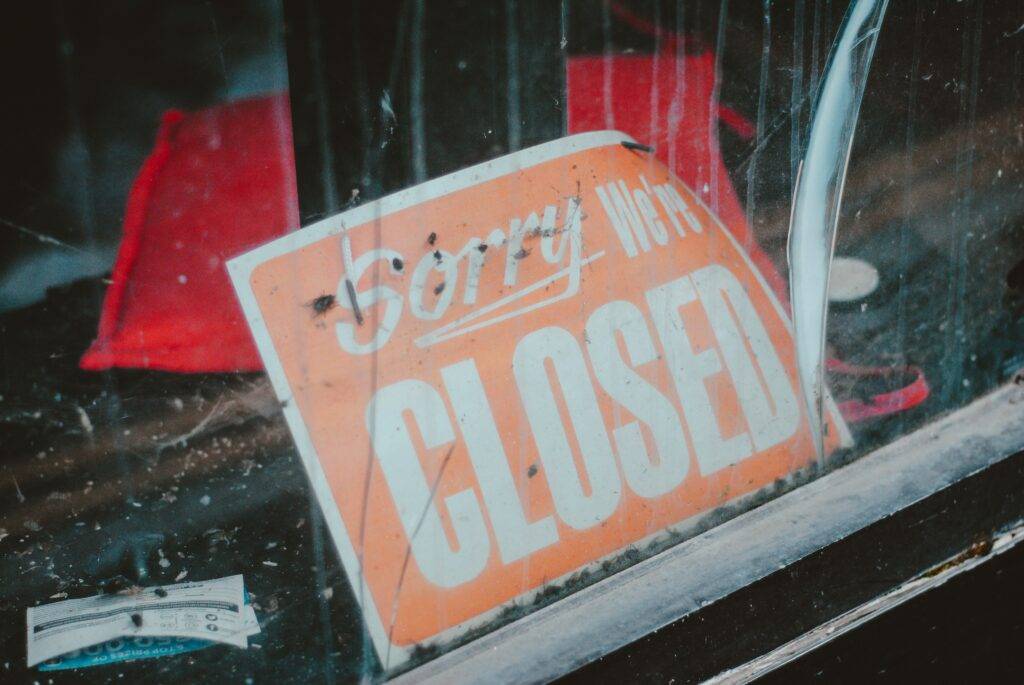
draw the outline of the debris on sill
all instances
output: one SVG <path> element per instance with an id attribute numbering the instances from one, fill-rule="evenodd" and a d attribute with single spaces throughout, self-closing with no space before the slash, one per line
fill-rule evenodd
<path id="1" fill-rule="evenodd" d="M 62 601 L 30 608 L 26 612 L 27 644 L 27 661 L 29 668 L 38 665 L 41 672 L 89 667 L 191 652 L 218 644 L 224 644 L 244 649 L 249 646 L 249 638 L 261 632 L 254 608 L 249 602 L 241 574 L 220 579 L 148 588 L 135 587 L 116 593 Z M 66 597 L 68 593 L 59 593 L 50 598 Z"/>
<path id="2" fill-rule="evenodd" d="M 980 557 L 987 556 L 993 551 L 994 539 L 987 535 L 979 535 L 966 550 L 952 558 L 930 569 L 922 574 L 921 578 L 932 578 L 940 575 L 963 564 L 966 561 Z"/>

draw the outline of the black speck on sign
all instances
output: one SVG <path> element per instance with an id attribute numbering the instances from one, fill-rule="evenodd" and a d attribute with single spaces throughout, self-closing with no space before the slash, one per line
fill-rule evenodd
<path id="1" fill-rule="evenodd" d="M 322 316 L 336 306 L 336 297 L 331 294 L 325 294 L 319 296 L 307 304 L 313 311 L 314 318 Z"/>

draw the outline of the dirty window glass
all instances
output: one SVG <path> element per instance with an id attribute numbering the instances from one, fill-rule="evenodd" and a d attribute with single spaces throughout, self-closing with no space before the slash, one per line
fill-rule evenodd
<path id="1" fill-rule="evenodd" d="M 265 680 L 345 682 L 400 674 L 859 458 L 1015 379 L 1024 362 L 1024 252 L 1021 100 L 1024 28 L 1014 2 L 664 1 L 347 2 L 265 1 L 238 6 L 220 2 L 57 4 L 22 7 L 5 43 L 11 94 L 3 115 L 5 182 L 0 195 L 0 433 L 0 566 L 5 679 L 41 681 L 68 669 L 85 682 Z"/>

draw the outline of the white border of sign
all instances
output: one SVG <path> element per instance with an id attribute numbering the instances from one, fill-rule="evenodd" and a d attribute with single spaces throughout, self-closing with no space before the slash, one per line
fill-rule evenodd
<path id="1" fill-rule="evenodd" d="M 304 421 L 295 403 L 289 401 L 292 392 L 251 287 L 250 275 L 258 265 L 321 240 L 370 223 L 390 214 L 569 154 L 605 146 L 618 146 L 624 141 L 635 142 L 629 135 L 615 131 L 597 131 L 573 135 L 500 157 L 421 184 L 323 220 L 247 252 L 228 261 L 227 268 L 273 388 L 284 405 L 283 411 L 356 598 L 365 603 L 362 608 L 368 631 L 386 672 L 405 663 L 410 657 L 410 649 L 389 643 L 388 633 L 360 569 L 359 557 L 345 527 Z M 747 254 L 713 212 L 701 203 L 746 262 L 791 333 L 792 328 L 785 310 Z M 494 617 L 503 607 L 496 608 L 439 634 L 435 639 L 446 640 Z M 852 438 L 830 395 L 826 395 L 826 404 L 839 429 L 842 444 L 851 445 Z M 542 588 L 536 588 L 506 603 L 521 602 L 536 594 Z M 685 527 L 688 519 L 656 533 Z M 557 578 L 547 584 L 557 583 L 565 578 Z M 591 563 L 600 565 L 603 558 Z"/>

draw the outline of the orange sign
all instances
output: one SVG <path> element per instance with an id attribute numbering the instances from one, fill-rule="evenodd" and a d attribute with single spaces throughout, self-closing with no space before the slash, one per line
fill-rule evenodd
<path id="1" fill-rule="evenodd" d="M 758 489 L 814 459 L 814 450 L 798 394 L 792 340 L 783 310 L 739 246 L 695 196 L 650 155 L 624 148 L 620 132 L 597 132 L 572 136 L 451 174 L 318 223 L 232 260 L 229 270 L 382 660 L 391 667 L 405 660 L 413 646 L 448 637 L 493 617 L 500 608 L 729 500 Z M 830 449 L 847 435 L 833 408 L 830 418 Z"/>

